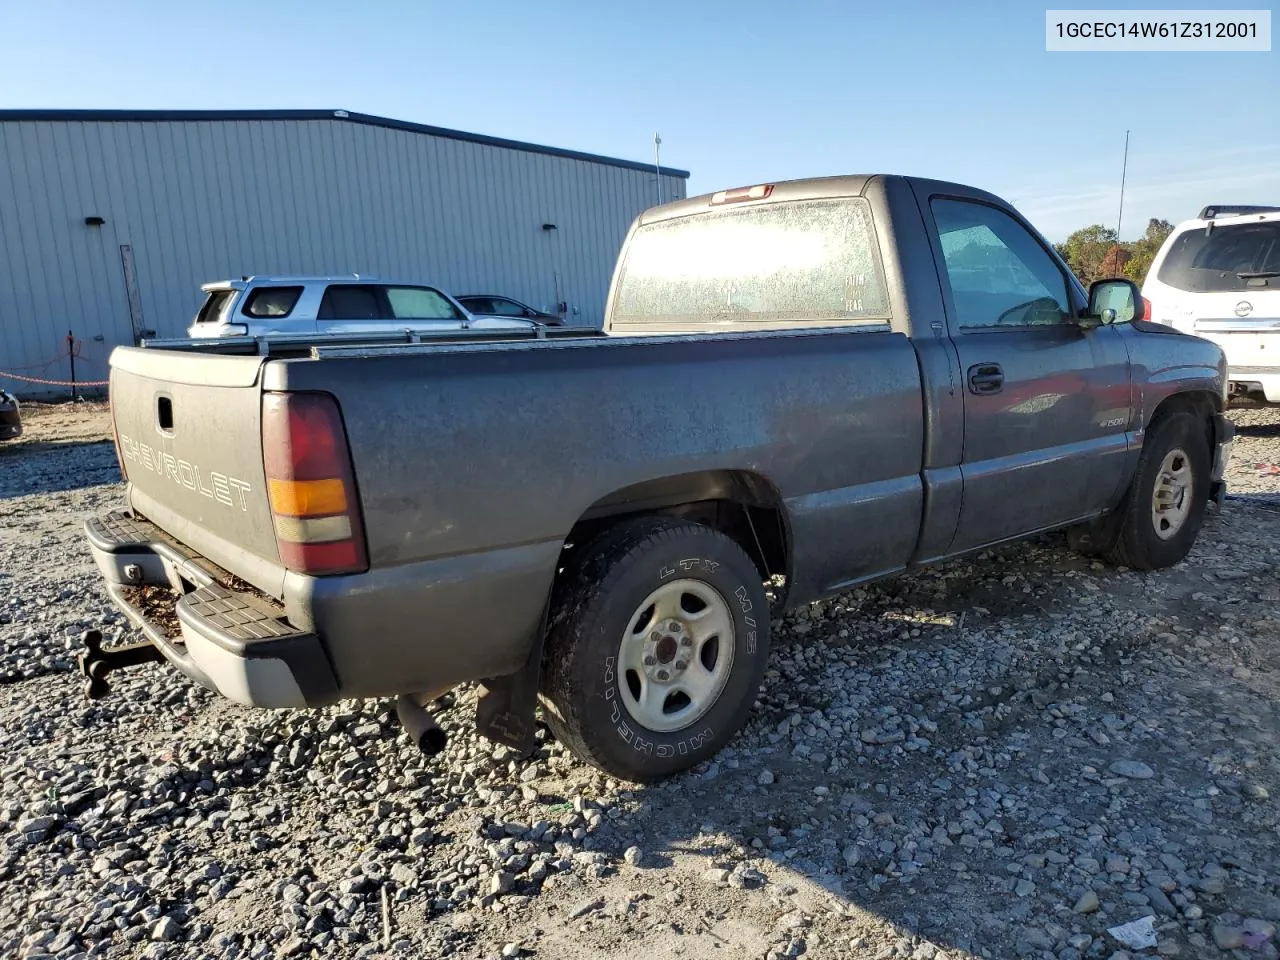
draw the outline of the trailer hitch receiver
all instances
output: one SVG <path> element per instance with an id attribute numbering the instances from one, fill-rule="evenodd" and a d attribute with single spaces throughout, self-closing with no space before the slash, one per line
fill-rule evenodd
<path id="1" fill-rule="evenodd" d="M 84 691 L 89 699 L 100 699 L 111 691 L 106 677 L 112 671 L 163 660 L 163 653 L 150 641 L 142 641 L 102 650 L 102 636 L 99 630 L 87 630 L 81 637 L 84 648 L 77 657 L 80 672 L 85 678 Z"/>

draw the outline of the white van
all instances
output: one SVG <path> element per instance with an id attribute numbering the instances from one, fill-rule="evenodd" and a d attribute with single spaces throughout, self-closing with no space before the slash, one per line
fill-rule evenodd
<path id="1" fill-rule="evenodd" d="M 1230 368 L 1231 392 L 1280 404 L 1280 207 L 1222 205 L 1205 207 L 1197 218 L 1180 223 L 1157 252 L 1142 289 L 1142 296 L 1150 303 L 1149 319 L 1215 342 L 1223 348 Z"/>

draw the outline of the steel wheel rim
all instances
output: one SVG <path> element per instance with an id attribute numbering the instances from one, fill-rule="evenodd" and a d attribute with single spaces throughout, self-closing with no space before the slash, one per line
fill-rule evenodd
<path id="1" fill-rule="evenodd" d="M 1193 500 L 1194 484 L 1189 456 L 1180 448 L 1174 448 L 1165 455 L 1157 472 L 1152 499 L 1151 518 L 1155 533 L 1163 541 L 1173 537 L 1183 528 L 1190 513 Z"/>
<path id="2" fill-rule="evenodd" d="M 731 674 L 735 652 L 735 627 L 731 607 L 719 591 L 701 580 L 683 579 L 667 582 L 650 593 L 633 613 L 620 641 L 617 680 L 620 699 L 633 720 L 651 731 L 665 733 L 675 732 L 701 720 L 720 698 Z"/>

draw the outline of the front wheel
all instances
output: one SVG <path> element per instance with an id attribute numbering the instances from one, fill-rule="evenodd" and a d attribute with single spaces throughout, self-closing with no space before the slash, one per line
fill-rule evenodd
<path id="1" fill-rule="evenodd" d="M 558 739 L 581 759 L 621 779 L 648 783 L 693 766 L 719 751 L 743 725 L 759 689 L 768 654 L 769 610 L 760 572 L 735 541 L 714 529 L 682 520 L 652 517 L 620 523 L 587 546 L 555 597 L 545 651 L 542 691 L 549 726 Z"/>
<path id="2" fill-rule="evenodd" d="M 1072 544 L 1083 552 L 1104 554 L 1112 562 L 1136 569 L 1148 570 L 1169 567 L 1186 558 L 1201 528 L 1210 491 L 1211 460 L 1205 423 L 1190 413 L 1178 412 L 1161 419 L 1149 429 L 1131 486 L 1117 511 L 1076 536 Z"/>

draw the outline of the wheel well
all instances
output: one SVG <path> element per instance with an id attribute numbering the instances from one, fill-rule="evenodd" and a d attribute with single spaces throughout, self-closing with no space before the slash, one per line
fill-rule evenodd
<path id="1" fill-rule="evenodd" d="M 781 497 L 775 487 L 759 475 L 748 471 L 707 471 L 651 480 L 616 491 L 593 504 L 575 524 L 565 542 L 565 550 L 570 551 L 595 537 L 604 529 L 623 519 L 639 515 L 663 515 L 677 517 L 713 527 L 735 540 L 760 569 L 762 578 L 788 577 L 790 572 L 789 533 Z"/>
<path id="2" fill-rule="evenodd" d="M 1190 391 L 1172 395 L 1160 403 L 1153 413 L 1146 427 L 1148 432 L 1162 420 L 1175 413 L 1188 411 L 1205 425 L 1207 441 L 1211 452 L 1217 441 L 1215 434 L 1215 416 L 1221 412 L 1220 398 L 1208 391 Z"/>
<path id="3" fill-rule="evenodd" d="M 707 471 L 647 481 L 618 491 L 598 500 L 579 518 L 566 538 L 548 601 L 547 614 L 551 612 L 555 594 L 564 583 L 563 572 L 575 562 L 574 551 L 617 522 L 638 515 L 665 515 L 687 519 L 713 527 L 734 539 L 755 562 L 764 581 L 773 581 L 766 590 L 776 610 L 784 604 L 790 571 L 789 530 L 780 494 L 765 478 L 748 471 Z M 531 750 L 538 744 L 534 737 L 534 717 L 541 675 L 546 623 L 534 639 L 524 666 L 513 674 L 483 680 L 477 708 L 477 728 L 484 736 L 523 752 Z"/>

